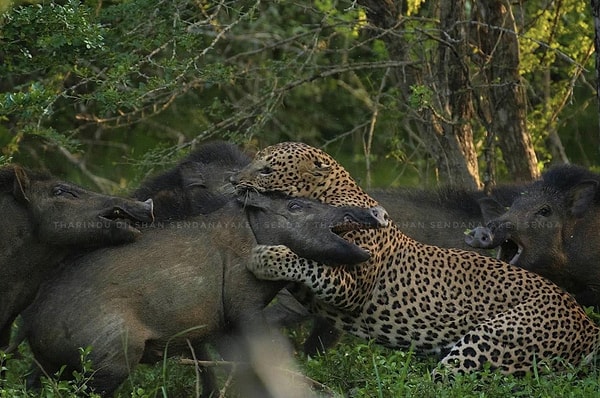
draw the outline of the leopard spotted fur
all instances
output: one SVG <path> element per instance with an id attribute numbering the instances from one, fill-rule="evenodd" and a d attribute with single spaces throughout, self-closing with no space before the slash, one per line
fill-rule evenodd
<path id="1" fill-rule="evenodd" d="M 285 280 L 301 284 L 312 291 L 311 311 L 330 320 L 340 329 L 391 348 L 411 348 L 420 353 L 433 353 L 441 356 L 440 367 L 436 372 L 463 373 L 480 369 L 487 365 L 503 373 L 520 375 L 545 366 L 558 369 L 568 363 L 576 365 L 591 359 L 598 349 L 600 338 L 600 329 L 569 294 L 539 275 L 475 253 L 453 249 L 445 249 L 416 242 L 405 235 L 393 224 L 388 228 L 350 233 L 344 237 L 371 251 L 371 260 L 354 267 L 328 266 L 300 258 L 284 246 L 256 246 L 250 270 L 260 279 Z M 280 191 L 293 196 L 312 197 L 329 204 L 368 207 L 378 205 L 356 183 L 345 169 L 324 151 L 299 142 L 287 142 L 268 147 L 257 153 L 252 163 L 231 179 L 239 188 L 263 191 Z"/>

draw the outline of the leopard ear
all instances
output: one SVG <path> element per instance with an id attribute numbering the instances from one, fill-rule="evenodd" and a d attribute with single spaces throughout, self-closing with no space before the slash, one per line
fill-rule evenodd
<path id="1" fill-rule="evenodd" d="M 313 161 L 313 163 L 314 169 L 310 172 L 315 176 L 320 176 L 325 177 L 329 175 L 332 169 L 331 165 L 327 163 L 324 163 L 318 160 Z"/>

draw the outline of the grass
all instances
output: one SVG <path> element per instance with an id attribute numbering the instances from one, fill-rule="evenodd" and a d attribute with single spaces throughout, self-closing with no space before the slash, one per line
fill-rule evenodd
<path id="1" fill-rule="evenodd" d="M 303 367 L 307 375 L 320 381 L 335 391 L 340 397 L 373 398 L 400 397 L 436 398 L 441 397 L 455 398 L 473 397 L 597 397 L 600 386 L 600 368 L 595 365 L 570 370 L 561 374 L 551 374 L 516 378 L 499 374 L 488 370 L 465 376 L 459 376 L 452 382 L 439 383 L 432 380 L 429 372 L 437 365 L 434 358 L 419 358 L 410 352 L 386 349 L 373 345 L 355 341 L 342 344 L 321 357 L 310 360 L 302 359 Z"/>
<path id="2" fill-rule="evenodd" d="M 317 386 L 318 396 L 329 397 L 368 398 L 408 397 L 422 398 L 521 397 L 597 397 L 600 389 L 600 356 L 595 363 L 562 372 L 516 378 L 485 370 L 477 373 L 458 377 L 452 382 L 434 382 L 429 374 L 436 365 L 436 359 L 429 357 L 422 358 L 409 351 L 391 350 L 345 335 L 340 344 L 323 355 L 311 359 L 297 353 L 297 359 L 302 373 Z M 73 381 L 58 381 L 55 377 L 44 378 L 42 391 L 28 391 L 25 386 L 25 379 L 32 360 L 25 343 L 20 348 L 22 358 L 12 358 L 0 353 L 0 366 L 5 372 L 0 378 L 0 398 L 29 397 L 58 398 L 97 397 L 86 385 L 92 372 L 85 349 L 81 351 L 82 362 L 87 372 L 77 373 Z M 153 397 L 186 398 L 196 396 L 197 375 L 193 366 L 183 365 L 174 358 L 152 366 L 140 365 L 117 392 L 117 397 L 148 398 Z M 235 387 L 227 385 L 229 367 L 217 369 L 222 385 L 226 385 L 227 397 L 243 398 L 243 394 L 235 393 Z M 301 328 L 289 332 L 292 342 L 299 346 L 306 331 Z"/>

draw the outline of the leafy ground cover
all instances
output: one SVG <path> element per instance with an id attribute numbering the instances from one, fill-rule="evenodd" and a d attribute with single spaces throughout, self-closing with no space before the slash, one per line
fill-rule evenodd
<path id="1" fill-rule="evenodd" d="M 301 373 L 297 376 L 309 382 L 319 397 L 377 398 L 399 397 L 440 398 L 499 397 L 598 397 L 600 389 L 600 355 L 590 364 L 558 373 L 532 374 L 523 378 L 502 375 L 488 370 L 469 375 L 460 376 L 451 382 L 434 382 L 429 373 L 436 365 L 436 359 L 431 357 L 419 357 L 410 351 L 391 350 L 345 335 L 340 344 L 326 353 L 315 358 L 309 358 L 299 353 L 297 358 Z M 25 344 L 20 347 L 20 357 L 12 357 L 0 353 L 0 366 L 3 372 L 0 378 L 0 398 L 25 397 L 64 398 L 87 397 L 98 398 L 90 390 L 86 382 L 94 375 L 85 350 L 81 352 L 85 372 L 77 373 L 73 381 L 60 381 L 53 375 L 44 378 L 42 391 L 27 391 L 26 378 L 32 362 L 32 358 Z M 118 391 L 117 397 L 144 398 L 148 397 L 179 398 L 195 397 L 199 392 L 197 369 L 176 359 L 170 359 L 153 366 L 143 365 L 138 367 L 133 374 Z M 243 387 L 231 382 L 229 366 L 216 366 L 217 373 L 221 381 L 224 397 L 243 398 Z M 305 330 L 301 328 L 288 332 L 292 342 L 299 345 L 305 334 Z M 591 313 L 596 321 L 600 321 L 600 315 Z"/>

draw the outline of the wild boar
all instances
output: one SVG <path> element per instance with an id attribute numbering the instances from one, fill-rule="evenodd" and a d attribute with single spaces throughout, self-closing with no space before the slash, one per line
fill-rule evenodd
<path id="1" fill-rule="evenodd" d="M 68 255 L 89 248 L 133 242 L 141 233 L 131 222 L 152 222 L 152 200 L 143 202 L 95 193 L 69 183 L 55 179 L 48 174 L 31 172 L 17 165 L 0 168 L 0 206 L 2 210 L 0 249 L 0 350 L 8 346 L 12 323 L 17 316 L 33 299 L 41 282 L 55 272 L 59 263 Z"/>
<path id="2" fill-rule="evenodd" d="M 166 340 L 191 325 L 202 327 L 169 343 L 169 354 L 181 351 L 182 338 L 192 337 L 196 349 L 201 350 L 204 342 L 218 339 L 232 327 L 240 323 L 248 323 L 282 286 L 258 281 L 245 270 L 246 257 L 255 241 L 284 241 L 304 256 L 322 259 L 327 262 L 354 263 L 368 258 L 368 253 L 329 232 L 333 225 L 350 229 L 362 227 L 352 220 L 359 216 L 368 216 L 367 223 L 386 224 L 386 212 L 382 209 L 337 209 L 302 201 L 252 196 L 236 199 L 228 176 L 251 160 L 234 145 L 222 141 L 203 145 L 170 170 L 150 179 L 134 192 L 134 197 L 151 197 L 155 203 L 156 222 L 133 247 L 102 250 L 81 258 L 59 277 L 44 288 L 36 302 L 26 313 L 26 323 L 32 346 L 44 365 L 52 369 L 64 362 L 73 367 L 78 365 L 77 346 L 93 345 L 95 363 L 105 370 L 95 375 L 95 387 L 109 393 L 128 375 L 121 338 L 124 329 L 128 330 L 127 360 L 134 365 L 138 362 L 154 362 L 161 357 Z M 212 378 L 203 372 L 205 397 L 215 390 Z M 66 335 L 61 323 L 70 325 L 74 333 Z M 48 311 L 55 311 L 59 316 L 48 317 Z M 86 273 L 76 269 L 85 265 Z M 247 210 L 242 212 L 240 199 Z"/>
<path id="3" fill-rule="evenodd" d="M 43 285 L 34 303 L 23 312 L 26 334 L 37 361 L 50 375 L 64 365 L 74 369 L 79 366 L 79 347 L 92 347 L 91 358 L 95 370 L 91 384 L 99 392 L 109 395 L 124 381 L 137 363 L 158 361 L 168 344 L 168 355 L 187 351 L 186 338 L 196 346 L 214 339 L 241 325 L 253 324 L 263 308 L 284 285 L 256 280 L 246 269 L 252 247 L 258 243 L 284 244 L 304 256 L 328 263 L 354 264 L 370 258 L 368 252 L 338 236 L 345 231 L 386 226 L 379 210 L 335 207 L 304 199 L 292 199 L 255 194 L 250 194 L 206 215 L 199 215 L 182 220 L 159 223 L 145 230 L 140 238 L 133 244 L 97 250 L 70 263 L 59 276 Z"/>
<path id="4" fill-rule="evenodd" d="M 168 220 L 181 219 L 200 214 L 207 214 L 218 209 L 227 203 L 233 198 L 234 190 L 228 180 L 230 175 L 250 163 L 250 157 L 233 144 L 222 141 L 216 141 L 203 144 L 192 152 L 171 169 L 145 180 L 140 187 L 134 191 L 133 197 L 139 200 L 152 198 L 154 202 L 154 212 L 157 220 Z"/>
<path id="5" fill-rule="evenodd" d="M 564 165 L 552 168 L 543 174 L 541 179 L 528 187 L 519 195 L 508 209 L 492 200 L 481 201 L 482 210 L 488 221 L 486 227 L 474 232 L 468 239 L 471 243 L 490 248 L 499 247 L 498 257 L 507 262 L 532 271 L 546 277 L 573 294 L 581 305 L 600 308 L 600 239 L 597 238 L 600 225 L 600 176 L 580 166 Z"/>
<path id="6" fill-rule="evenodd" d="M 441 247 L 473 250 L 473 248 L 465 243 L 464 236 L 465 231 L 485 224 L 479 202 L 481 198 L 490 197 L 508 207 L 523 188 L 519 185 L 504 184 L 493 188 L 489 195 L 480 190 L 468 190 L 445 187 L 437 189 L 403 188 L 368 190 L 369 195 L 388 211 L 390 217 L 403 233 L 420 242 Z M 480 251 L 486 255 L 489 251 Z"/>
<path id="7" fill-rule="evenodd" d="M 501 245 L 507 238 L 501 233 L 492 233 L 488 227 L 481 225 L 483 226 L 478 226 L 468 231 L 465 235 L 464 242 L 473 248 L 482 249 L 493 249 Z M 480 201 L 482 206 L 489 206 L 489 205 L 500 208 L 504 208 L 492 199 L 491 201 L 484 200 Z"/>

